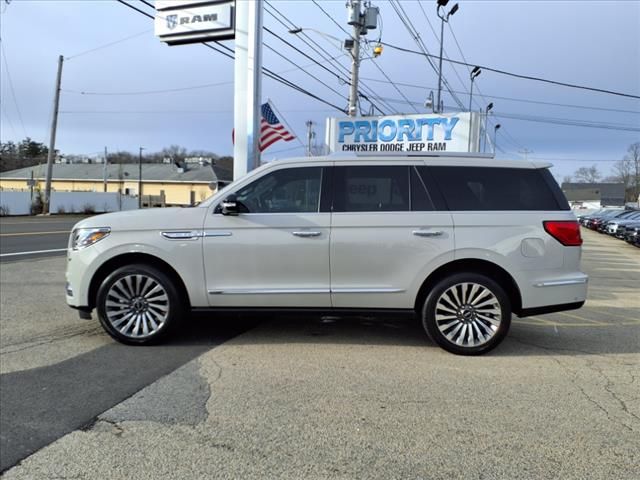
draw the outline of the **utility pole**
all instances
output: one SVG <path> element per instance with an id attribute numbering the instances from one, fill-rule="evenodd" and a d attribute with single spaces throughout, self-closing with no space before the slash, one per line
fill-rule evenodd
<path id="1" fill-rule="evenodd" d="M 104 149 L 103 170 L 103 180 L 104 192 L 107 192 L 107 148 L 105 145 Z"/>
<path id="2" fill-rule="evenodd" d="M 528 149 L 529 148 L 524 148 L 523 150 L 519 150 L 518 153 L 520 153 L 524 154 L 525 158 L 525 161 L 529 160 L 528 159 L 528 154 L 533 153 L 533 151 Z"/>
<path id="3" fill-rule="evenodd" d="M 50 138 L 47 162 L 47 166 L 45 190 L 45 196 L 43 204 L 43 214 L 49 214 L 50 199 L 51 191 L 51 181 L 54 157 L 55 157 L 55 145 L 59 105 L 59 101 L 61 86 L 61 79 L 64 57 L 60 54 L 58 61 L 58 65 L 54 98 L 54 106 L 53 115 L 50 133 Z"/>
<path id="4" fill-rule="evenodd" d="M 145 148 L 141 147 L 139 149 L 139 170 L 138 191 L 138 208 L 141 209 L 142 207 L 142 152 Z"/>
<path id="5" fill-rule="evenodd" d="M 351 49 L 352 62 L 351 75 L 351 83 L 349 100 L 348 115 L 353 118 L 357 115 L 358 101 L 359 65 L 360 67 L 360 40 L 362 24 L 362 16 L 360 4 L 360 0 L 352 0 L 349 6 L 349 23 L 353 28 L 353 45 Z"/>
<path id="6" fill-rule="evenodd" d="M 306 122 L 307 130 L 307 156 L 311 157 L 312 155 L 312 142 L 315 137 L 315 133 L 313 130 L 313 121 L 310 120 Z"/>
<path id="7" fill-rule="evenodd" d="M 357 116 L 359 99 L 358 93 L 360 58 L 360 41 L 361 35 L 366 35 L 369 30 L 377 29 L 377 24 L 379 12 L 378 7 L 371 6 L 370 1 L 363 2 L 361 0 L 351 0 L 347 2 L 348 24 L 353 27 L 353 34 L 351 39 L 347 39 L 345 43 L 345 48 L 350 48 L 352 59 L 351 80 L 348 111 L 348 115 L 352 117 Z M 382 51 L 382 46 L 378 45 L 374 50 L 374 56 L 378 56 Z M 363 11 L 361 8 L 362 2 L 366 6 Z"/>

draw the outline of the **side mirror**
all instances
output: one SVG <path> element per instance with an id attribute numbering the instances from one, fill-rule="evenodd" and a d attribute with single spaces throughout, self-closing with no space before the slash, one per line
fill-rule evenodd
<path id="1" fill-rule="evenodd" d="M 224 199 L 221 204 L 222 209 L 221 212 L 223 215 L 227 215 L 236 216 L 239 214 L 239 209 L 237 199 L 235 195 L 230 195 Z"/>

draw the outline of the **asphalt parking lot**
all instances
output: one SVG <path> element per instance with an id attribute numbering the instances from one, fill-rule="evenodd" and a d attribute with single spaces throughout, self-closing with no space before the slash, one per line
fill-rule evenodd
<path id="1" fill-rule="evenodd" d="M 580 310 L 514 320 L 509 337 L 492 353 L 482 357 L 457 357 L 430 344 L 416 322 L 366 318 L 345 320 L 275 318 L 267 321 L 197 318 L 182 337 L 166 347 L 135 349 L 115 345 L 94 322 L 80 321 L 64 304 L 64 257 L 3 263 L 0 280 L 0 357 L 1 407 L 13 401 L 12 414 L 30 418 L 29 429 L 51 417 L 69 415 L 65 402 L 91 386 L 104 370 L 111 370 L 108 384 L 84 400 L 91 403 L 122 384 L 130 385 L 89 420 L 51 439 L 46 446 L 3 473 L 6 479 L 39 478 L 326 478 L 489 479 L 494 478 L 637 479 L 640 454 L 640 249 L 584 229 L 584 270 L 591 276 L 588 304 Z M 78 376 L 78 384 L 56 393 L 56 402 L 36 402 L 54 382 L 44 382 L 53 372 L 68 381 Z M 16 406 L 19 386 L 39 405 L 33 412 L 28 401 Z M 2 428 L 3 458 L 16 445 Z M 132 385 L 129 379 L 147 368 L 154 371 Z M 0 408 L 2 426 L 11 420 L 5 408 Z M 175 360 L 153 370 L 166 354 Z"/>

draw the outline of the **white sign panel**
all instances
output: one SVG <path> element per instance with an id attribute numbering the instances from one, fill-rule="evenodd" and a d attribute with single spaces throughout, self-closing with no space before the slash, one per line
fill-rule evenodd
<path id="1" fill-rule="evenodd" d="M 338 118 L 330 119 L 327 139 L 330 152 L 350 152 L 371 154 L 388 153 L 442 155 L 453 153 L 478 152 L 479 117 L 469 112 L 456 113 L 403 115 L 378 117 Z"/>
<path id="2" fill-rule="evenodd" d="M 161 40 L 171 45 L 202 42 L 214 40 L 221 40 L 234 38 L 235 32 L 235 1 L 215 2 L 209 1 L 207 2 L 166 0 L 156 2 L 155 33 Z"/>

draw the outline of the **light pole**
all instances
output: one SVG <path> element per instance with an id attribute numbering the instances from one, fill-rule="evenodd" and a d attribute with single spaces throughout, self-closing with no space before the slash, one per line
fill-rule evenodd
<path id="1" fill-rule="evenodd" d="M 494 127 L 494 157 L 497 149 L 497 130 L 501 128 L 501 124 L 496 124 Z"/>
<path id="2" fill-rule="evenodd" d="M 494 106 L 493 101 L 486 106 L 485 111 L 485 120 L 483 140 L 483 147 L 482 151 L 485 152 L 486 150 L 486 145 L 487 127 L 489 110 L 490 112 Z"/>
<path id="3" fill-rule="evenodd" d="M 471 83 L 470 90 L 469 111 L 470 113 L 472 110 L 472 103 L 473 87 L 475 78 L 481 74 L 482 70 L 477 66 L 475 66 L 470 73 L 470 79 Z"/>
<path id="4" fill-rule="evenodd" d="M 138 192 L 138 208 L 141 209 L 142 207 L 142 152 L 144 149 L 144 147 L 140 147 L 139 150 L 139 160 L 138 164 L 139 168 Z"/>
<path id="5" fill-rule="evenodd" d="M 455 14 L 459 8 L 459 5 L 457 3 L 453 6 L 449 12 L 445 14 L 440 11 L 448 4 L 449 0 L 437 0 L 437 14 L 441 21 L 440 51 L 439 62 L 439 79 L 438 84 L 437 105 L 438 113 L 442 112 L 441 103 L 442 75 L 443 44 L 444 27 L 444 23 L 448 23 L 449 17 Z"/>

